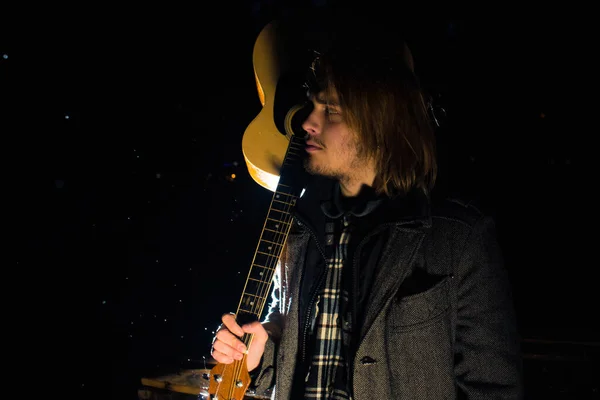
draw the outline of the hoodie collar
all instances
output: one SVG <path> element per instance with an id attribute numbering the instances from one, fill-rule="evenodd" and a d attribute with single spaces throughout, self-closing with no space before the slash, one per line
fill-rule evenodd
<path id="1" fill-rule="evenodd" d="M 357 197 L 349 199 L 342 196 L 338 182 L 332 179 L 313 175 L 306 186 L 304 194 L 298 201 L 295 213 L 302 219 L 314 225 L 319 224 L 325 216 L 332 218 L 338 218 L 346 212 L 358 217 L 362 217 L 372 213 L 374 221 L 382 223 L 414 223 L 426 226 L 431 226 L 431 207 L 428 197 L 421 190 L 414 190 L 405 195 L 392 197 L 377 195 L 373 189 L 365 185 Z"/>
<path id="2" fill-rule="evenodd" d="M 321 201 L 321 209 L 326 216 L 334 219 L 338 218 L 344 214 L 349 214 L 358 217 L 362 217 L 374 211 L 384 200 L 384 196 L 378 196 L 371 187 L 364 185 L 356 197 L 344 197 L 341 193 L 340 183 L 335 181 L 332 185 L 332 193 L 329 199 Z"/>

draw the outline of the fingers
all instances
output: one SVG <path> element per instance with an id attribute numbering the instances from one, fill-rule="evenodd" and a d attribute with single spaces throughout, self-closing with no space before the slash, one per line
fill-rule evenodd
<path id="1" fill-rule="evenodd" d="M 266 342 L 268 338 L 268 334 L 263 325 L 258 321 L 254 321 L 254 322 L 247 324 L 242 327 L 243 332 L 253 334 L 254 336 L 254 340 L 261 342 Z"/>
<path id="2" fill-rule="evenodd" d="M 223 314 L 222 319 L 223 325 L 216 333 L 211 354 L 218 362 L 225 363 L 230 363 L 234 360 L 240 360 L 243 358 L 246 351 L 246 347 L 242 341 L 237 338 L 245 333 L 237 323 L 233 314 Z M 233 331 L 237 336 L 232 333 Z"/>
<path id="3" fill-rule="evenodd" d="M 242 327 L 245 332 L 253 335 L 253 340 L 251 344 L 248 352 L 247 361 L 248 370 L 251 371 L 256 368 L 259 364 L 265 349 L 265 346 L 268 339 L 268 334 L 266 330 L 260 322 L 256 321 L 251 323 L 246 324 Z"/>
<path id="4" fill-rule="evenodd" d="M 245 356 L 249 370 L 256 367 L 260 361 L 268 338 L 268 334 L 263 324 L 258 321 L 251 322 L 241 326 L 237 323 L 235 313 L 222 314 L 222 324 L 217 331 L 213 341 L 213 346 L 210 353 L 217 362 L 227 364 L 231 363 L 235 360 L 242 360 Z M 251 334 L 253 337 L 252 344 L 249 348 L 239 339 L 246 334 Z"/>
<path id="5" fill-rule="evenodd" d="M 244 355 L 243 353 L 238 351 L 234 350 L 230 347 L 225 348 L 221 346 L 221 342 L 216 342 L 213 346 L 211 354 L 214 359 L 218 362 L 226 364 L 232 363 L 235 360 L 239 360 L 243 359 Z"/>
<path id="6" fill-rule="evenodd" d="M 224 326 L 232 332 L 236 334 L 237 336 L 241 337 L 244 333 L 240 326 L 237 323 L 235 319 L 235 315 L 230 313 L 228 314 L 223 314 L 222 317 L 222 321 Z"/>

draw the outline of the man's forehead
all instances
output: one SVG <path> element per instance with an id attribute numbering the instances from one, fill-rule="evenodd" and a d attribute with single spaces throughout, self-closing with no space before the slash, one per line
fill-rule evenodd
<path id="1" fill-rule="evenodd" d="M 318 92 L 314 97 L 314 98 L 316 102 L 322 104 L 337 105 L 339 104 L 339 100 L 336 91 L 333 89 L 328 89 Z"/>

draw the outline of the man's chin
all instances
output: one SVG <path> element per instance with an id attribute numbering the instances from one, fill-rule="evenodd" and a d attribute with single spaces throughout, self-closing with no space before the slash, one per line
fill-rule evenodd
<path id="1" fill-rule="evenodd" d="M 312 175 L 321 175 L 323 171 L 322 170 L 319 165 L 315 163 L 314 158 L 313 160 L 310 156 L 305 160 L 304 165 L 304 167 L 307 172 Z"/>
<path id="2" fill-rule="evenodd" d="M 333 177 L 333 176 L 330 171 L 318 165 L 315 165 L 311 163 L 307 163 L 305 166 L 305 169 L 308 174 L 313 175 L 327 177 Z"/>

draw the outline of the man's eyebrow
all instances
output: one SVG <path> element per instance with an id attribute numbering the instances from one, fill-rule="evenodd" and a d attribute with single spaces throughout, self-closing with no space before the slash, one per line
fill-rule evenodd
<path id="1" fill-rule="evenodd" d="M 325 94 L 321 93 L 313 97 L 314 101 L 319 104 L 332 106 L 337 107 L 339 107 L 339 103 L 336 101 L 334 101 L 330 98 L 328 99 Z"/>

